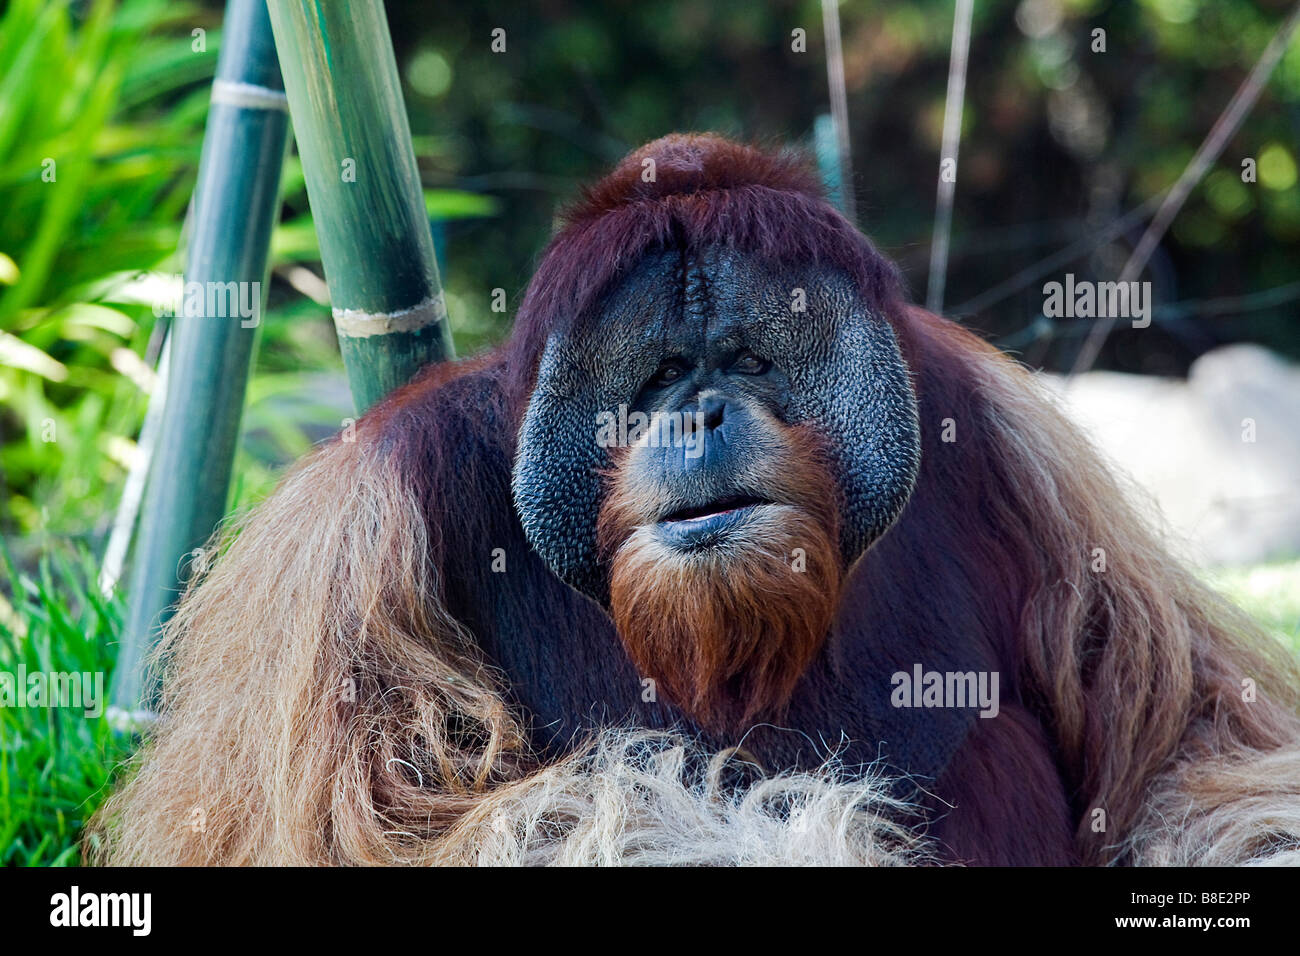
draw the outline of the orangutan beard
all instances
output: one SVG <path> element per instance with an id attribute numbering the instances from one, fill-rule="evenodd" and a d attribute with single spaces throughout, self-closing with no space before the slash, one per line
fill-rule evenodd
<path id="1" fill-rule="evenodd" d="M 599 536 L 610 563 L 610 612 L 627 653 L 643 675 L 654 679 L 663 695 L 704 727 L 717 732 L 739 733 L 759 719 L 780 720 L 797 684 L 825 641 L 838 601 L 842 575 L 838 530 L 838 490 L 814 439 L 800 428 L 791 428 L 784 445 L 789 450 L 781 457 L 764 456 L 759 477 L 767 503 L 749 509 L 720 541 L 699 548 L 680 548 L 665 539 L 658 522 L 646 518 L 657 510 L 634 479 L 633 455 L 621 461 L 599 519 Z"/>

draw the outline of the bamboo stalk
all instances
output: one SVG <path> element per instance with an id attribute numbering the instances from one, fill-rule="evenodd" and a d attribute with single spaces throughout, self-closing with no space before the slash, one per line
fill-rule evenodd
<path id="1" fill-rule="evenodd" d="M 261 313 L 271 231 L 278 211 L 280 178 L 287 141 L 288 115 L 264 0 L 229 0 L 193 203 L 193 228 L 187 255 L 185 297 L 172 323 L 171 360 L 160 436 L 148 483 L 130 578 L 128 614 L 111 694 L 112 713 L 122 718 L 149 706 L 153 697 L 141 665 L 188 572 L 191 552 L 205 542 L 224 517 L 249 367 Z"/>
<path id="2" fill-rule="evenodd" d="M 451 357 L 452 345 L 428 220 L 384 10 L 379 0 L 356 0 L 346 3 L 317 3 L 312 0 L 271 0 L 269 7 L 332 304 L 336 329 L 356 407 L 362 411 L 408 380 L 424 365 Z"/>

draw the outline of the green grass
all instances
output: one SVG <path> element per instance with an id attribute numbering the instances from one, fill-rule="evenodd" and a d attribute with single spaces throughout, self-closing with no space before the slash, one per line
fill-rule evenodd
<path id="1" fill-rule="evenodd" d="M 83 826 L 104 795 L 113 767 L 126 755 L 125 742 L 111 731 L 104 716 L 89 719 L 81 709 L 0 706 L 0 865 L 75 865 L 80 862 L 79 837 Z M 105 692 L 111 676 L 121 615 L 117 602 L 104 599 L 94 586 L 95 565 L 86 554 L 45 556 L 34 576 L 18 572 L 2 550 L 4 593 L 0 592 L 0 672 L 17 673 L 21 665 L 28 672 L 87 672 L 102 676 Z"/>
<path id="2" fill-rule="evenodd" d="M 1263 625 L 1300 656 L 1300 558 L 1290 560 L 1246 567 L 1217 570 L 1209 575 L 1211 583 L 1252 614 Z"/>

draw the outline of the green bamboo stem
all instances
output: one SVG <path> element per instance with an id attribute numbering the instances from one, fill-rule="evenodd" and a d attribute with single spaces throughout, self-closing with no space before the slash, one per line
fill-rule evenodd
<path id="1" fill-rule="evenodd" d="M 424 365 L 451 357 L 452 347 L 430 229 L 385 14 L 380 0 L 319 3 L 309 0 L 270 0 L 269 8 L 332 304 L 336 329 L 356 407 L 361 412 L 412 377 Z"/>
<path id="2" fill-rule="evenodd" d="M 172 319 L 171 365 L 157 450 L 151 466 L 130 577 L 128 614 L 111 694 L 115 715 L 130 714 L 151 704 L 154 690 L 146 684 L 142 664 L 188 573 L 191 552 L 205 543 L 224 517 L 251 356 L 263 306 L 270 237 L 279 206 L 279 183 L 287 143 L 288 115 L 264 0 L 229 0 L 193 204 L 185 288 L 204 290 Z M 236 301 L 252 302 L 257 314 L 249 319 L 231 305 L 228 283 L 235 283 Z"/>

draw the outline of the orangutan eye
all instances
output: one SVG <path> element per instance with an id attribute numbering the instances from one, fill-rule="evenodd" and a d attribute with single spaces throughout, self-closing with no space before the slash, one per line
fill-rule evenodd
<path id="1" fill-rule="evenodd" d="M 747 352 L 740 355 L 731 367 L 732 371 L 739 374 L 755 376 L 765 374 L 771 367 L 771 362 L 760 358 L 751 353 Z"/>
<path id="2" fill-rule="evenodd" d="M 663 387 L 680 379 L 686 372 L 680 361 L 672 360 L 661 365 L 651 378 L 649 384 L 655 387 Z"/>

